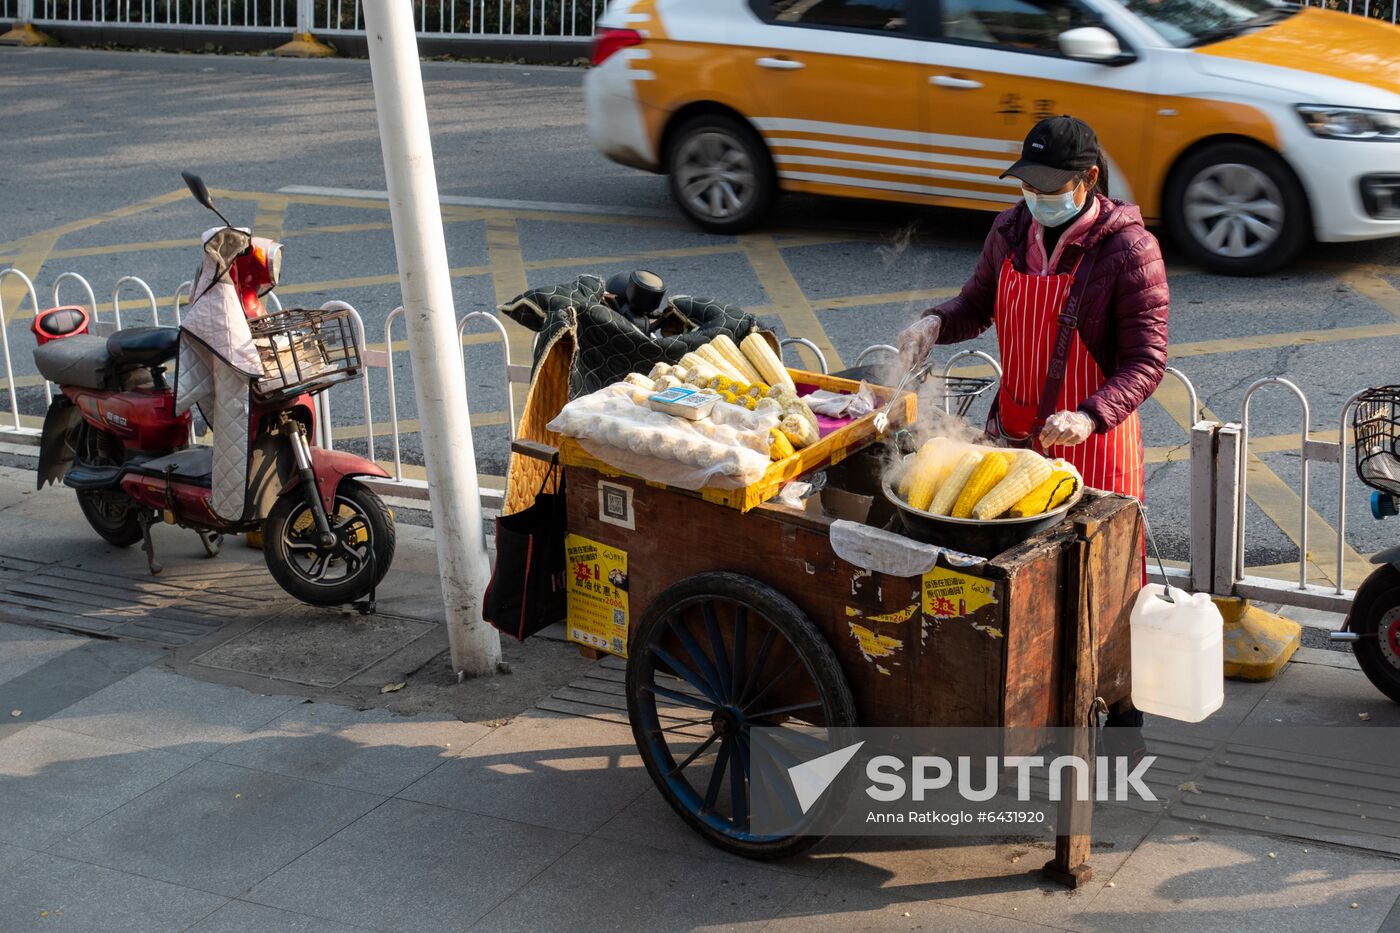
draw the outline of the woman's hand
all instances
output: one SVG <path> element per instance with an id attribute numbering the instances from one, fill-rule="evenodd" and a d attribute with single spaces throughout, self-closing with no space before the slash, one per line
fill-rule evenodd
<path id="1" fill-rule="evenodd" d="M 1095 423 L 1089 416 L 1077 411 L 1060 411 L 1048 417 L 1039 437 L 1043 449 L 1053 446 L 1073 447 L 1081 444 L 1094 432 Z"/>
<path id="2" fill-rule="evenodd" d="M 897 340 L 900 351 L 901 364 L 907 371 L 924 360 L 936 345 L 941 327 L 941 318 L 936 314 L 930 314 L 922 317 L 899 334 Z"/>

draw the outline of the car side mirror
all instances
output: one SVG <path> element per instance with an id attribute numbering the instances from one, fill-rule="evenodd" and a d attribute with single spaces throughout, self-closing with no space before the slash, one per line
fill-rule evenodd
<path id="1" fill-rule="evenodd" d="M 1058 38 L 1058 44 L 1061 51 L 1066 57 L 1078 60 L 1103 63 L 1120 61 L 1124 59 L 1124 53 L 1116 37 L 1106 29 L 1098 26 L 1087 26 L 1069 30 L 1060 34 Z"/>

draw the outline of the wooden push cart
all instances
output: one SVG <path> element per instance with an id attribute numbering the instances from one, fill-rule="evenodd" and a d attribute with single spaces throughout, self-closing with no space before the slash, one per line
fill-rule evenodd
<path id="1" fill-rule="evenodd" d="M 816 843 L 813 836 L 763 837 L 749 831 L 748 733 L 753 726 L 798 722 L 825 726 L 1052 727 L 1088 724 L 1097 697 L 1111 704 L 1129 696 L 1128 615 L 1140 585 L 1140 518 L 1135 503 L 1122 497 L 1086 495 L 1066 521 L 989 560 L 954 566 L 944 554 L 928 572 L 902 577 L 849 564 L 832 550 L 830 510 L 765 502 L 747 510 L 620 473 L 590 458 L 566 438 L 561 446 L 567 495 L 571 638 L 627 658 L 626 694 L 631 723 L 641 756 L 660 792 L 687 824 L 720 848 L 751 857 L 776 859 Z M 883 448 L 868 437 L 863 448 L 825 465 L 827 507 L 839 501 L 866 524 L 882 526 L 892 513 L 878 491 Z M 1073 887 L 1088 879 L 1089 835 L 1060 835 L 1046 874 Z M 521 440 L 514 449 L 525 456 L 552 457 L 555 449 Z M 1084 812 L 1071 823 L 1087 829 Z"/>

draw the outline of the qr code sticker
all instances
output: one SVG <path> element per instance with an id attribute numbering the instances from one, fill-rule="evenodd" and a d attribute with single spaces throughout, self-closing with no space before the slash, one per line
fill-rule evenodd
<path id="1" fill-rule="evenodd" d="M 613 624 L 618 627 L 626 627 L 626 618 L 624 610 L 620 609 L 613 609 Z"/>
<path id="2" fill-rule="evenodd" d="M 612 651 L 615 653 L 620 654 L 625 651 L 625 644 L 623 639 L 615 637 L 612 641 Z"/>

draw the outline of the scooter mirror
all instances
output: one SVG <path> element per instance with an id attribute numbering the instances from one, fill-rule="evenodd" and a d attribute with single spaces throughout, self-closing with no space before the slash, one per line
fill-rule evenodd
<path id="1" fill-rule="evenodd" d="M 201 177 L 185 170 L 181 175 L 188 188 L 198 202 L 210 210 L 214 210 L 214 206 L 206 185 Z"/>
<path id="2" fill-rule="evenodd" d="M 214 204 L 211 196 L 205 183 L 201 177 L 187 171 L 182 171 L 181 175 L 191 193 L 199 203 L 216 214 L 228 226 L 233 226 L 231 222 L 220 212 Z"/>

